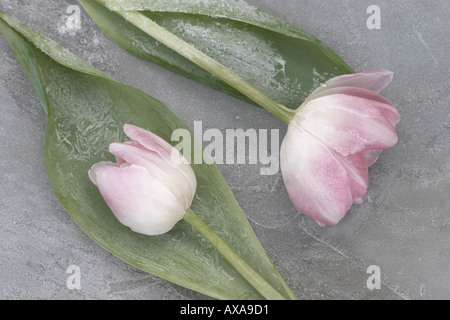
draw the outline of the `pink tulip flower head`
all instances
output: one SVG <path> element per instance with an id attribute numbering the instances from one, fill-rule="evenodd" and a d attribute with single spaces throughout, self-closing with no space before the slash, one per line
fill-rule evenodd
<path id="1" fill-rule="evenodd" d="M 138 127 L 130 125 L 124 125 L 124 131 L 131 140 L 126 142 L 110 144 L 109 151 L 116 156 L 116 163 L 110 162 L 101 162 L 94 165 L 89 172 L 90 179 L 98 188 L 108 206 L 120 222 L 136 232 L 148 235 L 157 235 L 165 233 L 172 229 L 175 224 L 184 217 L 191 204 L 196 191 L 196 177 L 191 167 L 183 156 L 179 152 L 163 139 L 150 132 Z"/>
<path id="2" fill-rule="evenodd" d="M 311 95 L 297 110 L 289 126 L 281 147 L 280 160 L 281 170 L 286 187 L 291 200 L 298 211 L 312 218 L 321 226 L 337 224 L 345 215 L 354 203 L 361 203 L 369 182 L 368 169 L 377 159 L 380 152 L 395 145 L 397 141 L 395 126 L 401 118 L 393 105 L 378 93 L 392 81 L 392 72 L 380 70 L 371 72 L 340 76 L 330 80 L 314 91 Z"/>

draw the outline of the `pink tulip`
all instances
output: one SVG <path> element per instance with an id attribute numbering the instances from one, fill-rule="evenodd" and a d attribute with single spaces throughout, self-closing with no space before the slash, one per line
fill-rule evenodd
<path id="1" fill-rule="evenodd" d="M 377 159 L 380 152 L 395 145 L 397 141 L 395 126 L 401 118 L 393 105 L 378 93 L 389 84 L 393 76 L 392 72 L 380 70 L 371 72 L 340 76 L 330 80 L 314 91 L 296 112 L 289 126 L 281 147 L 280 161 L 283 178 L 291 200 L 298 211 L 312 218 L 321 226 L 337 224 L 345 215 L 353 203 L 361 203 L 368 186 L 368 169 Z"/>
<path id="2" fill-rule="evenodd" d="M 196 189 L 196 177 L 191 167 L 183 156 L 167 142 L 150 132 L 132 125 L 124 125 L 124 131 L 132 141 L 110 144 L 109 151 L 116 156 L 116 163 L 110 162 L 101 162 L 94 165 L 89 172 L 89 177 L 98 188 L 108 206 L 120 222 L 136 232 L 148 235 L 156 235 L 165 233 L 172 229 L 175 224 L 184 217 L 186 211 L 191 205 Z"/>

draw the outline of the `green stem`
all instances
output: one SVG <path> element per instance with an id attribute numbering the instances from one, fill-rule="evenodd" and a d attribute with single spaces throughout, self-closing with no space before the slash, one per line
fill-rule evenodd
<path id="1" fill-rule="evenodd" d="M 264 297 L 269 300 L 285 300 L 287 299 L 283 296 L 247 263 L 229 247 L 229 245 L 220 237 L 202 220 L 195 214 L 192 210 L 188 209 L 184 218 L 184 220 L 191 224 L 198 232 L 204 236 L 235 269 L 238 272 Z"/>
<path id="2" fill-rule="evenodd" d="M 155 39 L 212 74 L 257 103 L 283 121 L 289 124 L 294 114 L 294 111 L 278 103 L 260 91 L 244 79 L 226 67 L 194 47 L 159 25 L 144 15 L 136 11 L 114 11 L 123 17 L 128 21 Z M 101 0 L 96 1 L 102 2 Z"/>

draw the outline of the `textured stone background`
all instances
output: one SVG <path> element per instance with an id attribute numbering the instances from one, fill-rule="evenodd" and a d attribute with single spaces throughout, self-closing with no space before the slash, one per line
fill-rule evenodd
<path id="1" fill-rule="evenodd" d="M 450 216 L 450 142 L 450 65 L 448 61 L 450 20 L 450 3 L 446 0 L 426 1 L 306 0 L 248 0 L 264 9 L 299 26 L 323 40 L 358 72 L 384 68 L 395 71 L 394 82 L 382 93 L 397 106 L 403 118 L 398 126 L 399 142 L 395 147 L 384 152 L 376 164 L 370 169 L 371 183 L 363 204 L 354 206 L 338 226 L 321 228 L 309 219 L 296 213 L 288 198 L 280 175 L 260 177 L 258 165 L 224 165 L 220 168 L 269 255 L 293 291 L 302 299 L 450 299 Z M 206 297 L 138 270 L 108 253 L 87 237 L 66 214 L 51 190 L 44 167 L 42 147 L 46 120 L 43 110 L 15 58 L 5 41 L 0 36 L 0 299 L 202 299 Z M 0 10 L 12 15 L 55 40 L 104 72 L 161 100 L 193 127 L 193 120 L 202 120 L 204 127 L 227 128 L 279 128 L 284 136 L 285 125 L 266 112 L 133 57 L 107 39 L 83 10 L 81 31 L 66 30 L 67 6 L 78 3 L 73 0 L 0 0 Z M 372 4 L 380 5 L 382 18 L 381 30 L 368 30 L 366 8 Z M 79 265 L 81 272 L 81 290 L 69 290 L 66 285 L 68 265 Z M 382 278 L 381 290 L 367 290 L 368 265 L 379 265 Z"/>

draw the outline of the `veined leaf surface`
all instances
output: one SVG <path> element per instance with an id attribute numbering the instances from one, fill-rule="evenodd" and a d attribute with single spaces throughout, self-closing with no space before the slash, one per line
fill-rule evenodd
<path id="1" fill-rule="evenodd" d="M 296 109 L 314 89 L 327 80 L 338 75 L 352 73 L 351 69 L 336 53 L 320 40 L 296 26 L 241 0 L 222 1 L 218 0 L 199 1 L 195 0 L 169 0 L 165 1 L 145 0 L 122 1 L 118 0 L 79 0 L 91 17 L 108 36 L 126 50 L 136 56 L 154 63 L 216 89 L 248 101 L 243 95 L 174 51 L 162 45 L 113 11 L 139 11 L 157 23 L 236 73 L 274 100 L 292 109 Z"/>
<path id="2" fill-rule="evenodd" d="M 126 122 L 149 130 L 170 142 L 172 132 L 178 128 L 189 128 L 168 107 L 143 92 L 118 82 L 87 64 L 54 42 L 8 16 L 0 12 L 0 32 L 8 42 L 29 79 L 48 116 L 44 147 L 45 162 L 50 184 L 61 203 L 68 213 L 87 235 L 110 252 L 136 267 L 180 285 L 218 299 L 261 299 L 260 294 L 243 279 L 201 235 L 183 220 L 166 234 L 154 237 L 137 234 L 119 223 L 106 205 L 97 189 L 89 179 L 87 173 L 91 166 L 101 160 L 114 160 L 107 150 L 111 142 L 127 140 L 121 129 Z M 193 166 L 198 182 L 197 192 L 191 208 L 243 258 L 270 283 L 288 298 L 289 290 L 265 252 L 217 167 L 213 165 L 199 164 Z"/>

